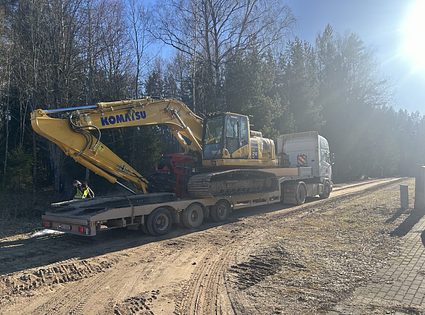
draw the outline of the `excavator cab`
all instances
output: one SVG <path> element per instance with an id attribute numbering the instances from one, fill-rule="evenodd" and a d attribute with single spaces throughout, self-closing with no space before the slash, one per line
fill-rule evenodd
<path id="1" fill-rule="evenodd" d="M 247 116 L 229 113 L 222 113 L 209 116 L 205 119 L 203 134 L 203 160 L 226 159 L 249 159 L 249 122 Z"/>

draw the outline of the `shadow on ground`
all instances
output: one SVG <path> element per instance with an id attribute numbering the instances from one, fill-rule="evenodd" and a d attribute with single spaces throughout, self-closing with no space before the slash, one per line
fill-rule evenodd
<path id="1" fill-rule="evenodd" d="M 390 234 L 391 237 L 397 236 L 400 237 L 405 236 L 413 227 L 424 215 L 424 211 L 421 209 L 413 209 L 408 217 L 393 231 Z M 392 217 L 401 215 L 403 209 L 397 211 L 397 213 Z M 391 220 L 392 218 L 388 220 L 390 221 Z"/>
<path id="2" fill-rule="evenodd" d="M 393 222 L 404 213 L 406 209 L 405 208 L 401 208 L 395 213 L 393 213 L 395 214 L 384 223 L 386 224 L 391 223 Z"/>

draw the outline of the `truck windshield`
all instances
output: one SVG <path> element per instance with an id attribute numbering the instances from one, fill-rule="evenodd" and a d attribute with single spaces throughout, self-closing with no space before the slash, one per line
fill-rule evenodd
<path id="1" fill-rule="evenodd" d="M 211 159 L 221 157 L 222 153 L 222 142 L 223 120 L 223 116 L 219 116 L 208 119 L 205 125 L 204 139 L 203 141 L 204 145 L 203 150 L 203 159 Z"/>

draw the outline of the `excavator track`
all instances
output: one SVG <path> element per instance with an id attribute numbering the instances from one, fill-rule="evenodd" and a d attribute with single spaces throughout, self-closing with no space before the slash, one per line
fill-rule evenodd
<path id="1" fill-rule="evenodd" d="M 196 198 L 212 198 L 257 193 L 263 193 L 275 191 L 278 187 L 278 181 L 275 174 L 264 171 L 252 169 L 235 169 L 237 170 L 232 170 L 195 175 L 190 178 L 187 186 L 190 196 Z"/>

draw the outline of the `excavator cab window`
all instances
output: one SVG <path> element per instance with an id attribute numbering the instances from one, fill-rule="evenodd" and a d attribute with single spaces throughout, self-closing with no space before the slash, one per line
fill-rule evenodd
<path id="1" fill-rule="evenodd" d="M 221 158 L 222 156 L 223 141 L 224 117 L 222 115 L 209 118 L 207 120 L 204 127 L 203 142 L 203 159 L 212 159 Z"/>
<path id="2" fill-rule="evenodd" d="M 243 154 L 239 149 L 248 144 L 248 137 L 249 133 L 248 126 L 248 120 L 246 116 L 243 116 L 228 114 L 225 115 L 226 125 L 226 136 L 224 146 L 228 151 L 232 159 L 233 158 L 247 158 L 247 154 Z"/>
<path id="3" fill-rule="evenodd" d="M 203 140 L 203 159 L 214 159 L 223 158 L 223 149 L 227 149 L 232 159 L 233 158 L 246 158 L 246 156 L 241 156 L 240 154 L 232 155 L 242 147 L 248 145 L 249 137 L 248 120 L 246 116 L 242 116 L 230 114 L 221 114 L 221 115 L 208 118 L 206 122 L 205 121 Z"/>
<path id="4" fill-rule="evenodd" d="M 240 124 L 238 120 L 238 116 L 227 116 L 226 123 L 226 140 L 225 142 L 226 148 L 229 152 L 231 154 L 237 150 L 240 146 L 239 137 Z"/>
<path id="5" fill-rule="evenodd" d="M 248 127 L 248 121 L 247 117 L 240 117 L 241 125 L 241 146 L 244 146 L 248 144 L 248 138 L 249 134 Z"/>

